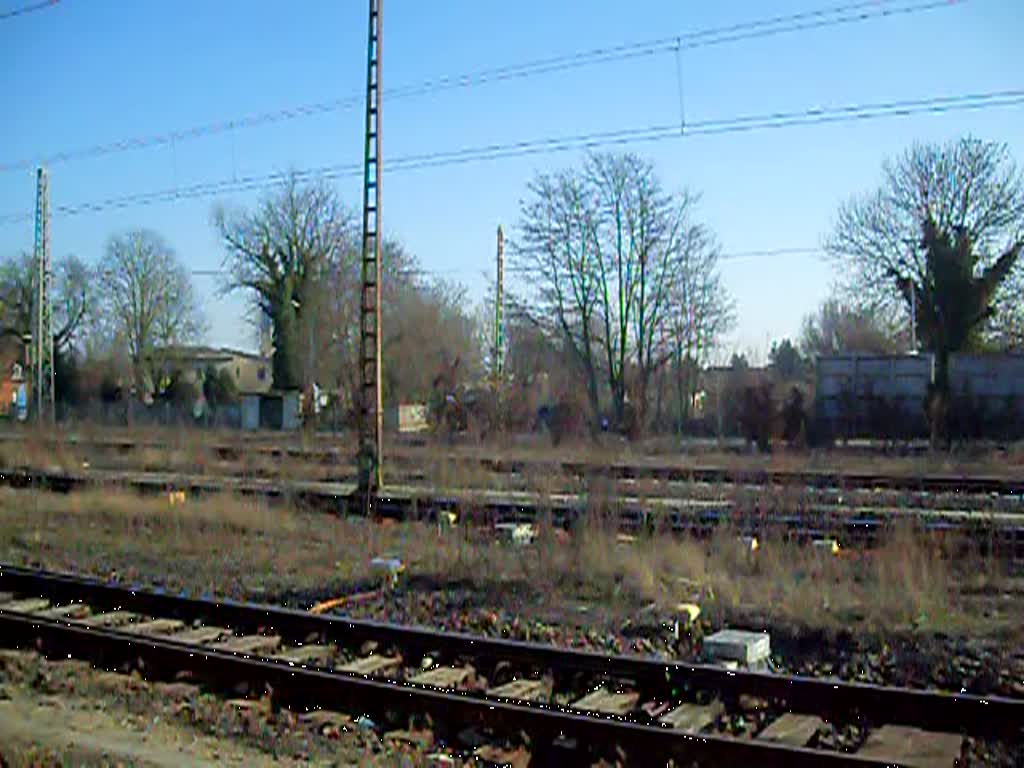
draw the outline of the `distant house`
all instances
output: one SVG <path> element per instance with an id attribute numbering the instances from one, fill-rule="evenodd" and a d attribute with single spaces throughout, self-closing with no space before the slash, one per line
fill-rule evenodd
<path id="1" fill-rule="evenodd" d="M 239 393 L 263 394 L 271 389 L 272 380 L 271 359 L 257 354 L 223 347 L 219 348 L 204 346 L 177 346 L 159 350 L 153 357 L 168 374 L 179 370 L 185 380 L 201 387 L 205 371 L 211 366 L 218 371 L 227 371 L 231 376 Z"/>
<path id="2" fill-rule="evenodd" d="M 24 368 L 24 345 L 20 338 L 10 335 L 0 336 L 0 417 L 16 415 L 19 392 L 23 390 L 26 385 L 26 372 Z"/>

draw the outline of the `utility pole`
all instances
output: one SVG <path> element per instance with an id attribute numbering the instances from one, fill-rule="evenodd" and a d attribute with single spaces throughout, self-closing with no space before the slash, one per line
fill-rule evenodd
<path id="1" fill-rule="evenodd" d="M 911 282 L 911 353 L 916 355 L 918 351 L 917 346 L 916 321 L 916 287 L 912 280 Z"/>
<path id="2" fill-rule="evenodd" d="M 381 168 L 381 80 L 382 0 L 369 0 L 369 11 L 364 162 L 360 321 L 360 390 L 357 403 L 359 430 L 358 485 L 364 514 L 372 514 L 376 492 L 382 487 L 383 423 L 382 393 L 381 308 Z"/>
<path id="3" fill-rule="evenodd" d="M 916 285 L 914 281 L 914 269 L 909 270 L 910 275 L 909 280 L 911 295 L 911 314 L 910 323 L 911 345 L 910 354 L 917 354 L 916 303 L 917 303 L 916 290 Z M 904 239 L 904 242 L 908 248 L 908 264 L 915 265 L 915 248 L 920 247 L 920 243 L 914 239 Z M 922 284 L 926 282 L 926 274 L 921 274 Z M 922 272 L 925 270 L 918 270 Z"/>
<path id="4" fill-rule="evenodd" d="M 497 232 L 496 278 L 495 309 L 494 344 L 494 361 L 493 359 L 495 394 L 495 414 L 500 430 L 502 422 L 502 393 L 504 373 L 504 343 L 503 304 L 503 278 L 504 274 L 503 265 L 504 239 L 502 225 L 498 225 Z"/>
<path id="5" fill-rule="evenodd" d="M 37 197 L 35 223 L 34 262 L 34 306 L 33 319 L 34 384 L 36 399 L 37 419 L 41 424 L 45 417 L 52 423 L 55 419 L 55 378 L 51 296 L 52 271 L 51 267 L 48 180 L 46 168 L 41 166 L 37 172 Z"/>

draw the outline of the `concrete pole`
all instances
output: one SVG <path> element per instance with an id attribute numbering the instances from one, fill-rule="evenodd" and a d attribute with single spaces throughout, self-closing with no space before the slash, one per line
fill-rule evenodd
<path id="1" fill-rule="evenodd" d="M 500 400 L 500 394 L 504 365 L 504 338 L 503 315 L 503 261 L 504 241 L 503 230 L 500 224 L 497 230 L 496 281 L 494 343 L 494 370 L 496 391 Z"/>
<path id="2" fill-rule="evenodd" d="M 916 332 L 916 287 L 911 280 L 911 290 L 912 294 L 911 309 L 911 353 L 916 354 L 918 350 Z"/>

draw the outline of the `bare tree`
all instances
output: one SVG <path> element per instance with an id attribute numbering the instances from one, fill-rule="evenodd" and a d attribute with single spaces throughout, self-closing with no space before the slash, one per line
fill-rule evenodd
<path id="1" fill-rule="evenodd" d="M 278 195 L 265 198 L 254 212 L 226 211 L 222 206 L 215 209 L 213 219 L 226 251 L 224 265 L 229 275 L 222 288 L 226 292 L 241 290 L 249 292 L 255 312 L 262 312 L 272 320 L 274 341 L 273 380 L 276 388 L 293 389 L 310 383 L 315 376 L 315 351 L 333 340 L 317 340 L 319 303 L 327 300 L 322 289 L 330 279 L 358 273 L 358 233 L 353 212 L 343 205 L 333 190 L 321 183 L 302 185 L 293 174 Z"/>
<path id="2" fill-rule="evenodd" d="M 869 354 L 894 354 L 900 347 L 897 336 L 878 314 L 868 309 L 850 306 L 835 298 L 830 298 L 823 302 L 815 313 L 806 316 L 803 320 L 799 344 L 800 353 L 813 365 L 818 357 L 852 353 Z"/>
<path id="3" fill-rule="evenodd" d="M 769 365 L 777 381 L 788 382 L 802 378 L 806 371 L 807 362 L 802 356 L 797 346 L 788 338 L 772 341 L 768 357 Z"/>
<path id="4" fill-rule="evenodd" d="M 386 239 L 382 245 L 382 313 L 383 396 L 386 402 L 422 401 L 429 395 L 431 382 L 444 361 L 460 360 L 459 375 L 472 376 L 479 372 L 481 351 L 476 342 L 475 329 L 464 290 L 460 286 L 443 281 L 426 279 L 417 259 L 394 240 Z M 328 273 L 308 291 L 315 300 L 315 311 L 303 320 L 314 325 L 310 337 L 315 343 L 317 381 L 330 384 L 349 406 L 359 389 L 358 344 L 360 274 L 356 257 L 332 261 Z"/>
<path id="5" fill-rule="evenodd" d="M 989 322 L 988 341 L 996 348 L 1024 353 L 1024 259 L 1019 259 L 1017 266 L 1006 278 L 995 298 L 993 315 Z"/>
<path id="6" fill-rule="evenodd" d="M 8 336 L 15 336 L 19 339 L 32 332 L 32 315 L 35 296 L 35 265 L 33 255 L 23 251 L 18 256 L 6 259 L 0 267 L 0 311 L 2 315 L 3 335 Z"/>
<path id="7" fill-rule="evenodd" d="M 518 389 L 533 381 L 539 373 L 554 373 L 565 360 L 560 348 L 541 326 L 534 322 L 530 313 L 521 310 L 522 303 L 509 301 L 506 313 L 506 346 L 505 369 L 508 378 Z"/>
<path id="8" fill-rule="evenodd" d="M 161 352 L 169 346 L 196 340 L 203 333 L 203 323 L 193 291 L 190 276 L 169 245 L 155 232 L 142 229 L 111 238 L 98 270 L 103 282 L 103 299 L 111 334 L 124 340 L 128 348 L 136 383 L 139 387 L 157 387 L 156 373 L 162 365 Z"/>
<path id="9" fill-rule="evenodd" d="M 93 272 L 86 264 L 72 254 L 55 263 L 52 297 L 54 336 L 54 348 L 60 354 L 73 345 L 82 331 L 93 296 Z M 36 264 L 32 254 L 24 252 L 0 264 L 0 334 L 22 337 L 32 332 L 32 317 L 36 288 Z"/>
<path id="10" fill-rule="evenodd" d="M 999 255 L 1024 242 L 1024 179 L 1005 145 L 968 137 L 943 145 L 914 145 L 894 161 L 883 164 L 884 179 L 878 190 L 866 196 L 849 201 L 840 208 L 834 229 L 825 246 L 848 279 L 843 287 L 856 304 L 863 303 L 877 311 L 908 313 L 909 307 L 893 279 L 894 274 L 921 285 L 929 280 L 925 250 L 919 247 L 924 221 L 933 221 L 940 236 L 955 238 L 962 231 L 980 257 L 976 266 L 979 272 L 993 265 Z M 1011 336 L 1024 327 L 1019 290 L 1024 286 L 1023 268 L 1019 264 L 994 297 L 996 309 L 990 329 L 998 336 Z"/>
<path id="11" fill-rule="evenodd" d="M 651 164 L 632 154 L 619 155 L 593 155 L 588 161 L 586 171 L 600 205 L 595 238 L 599 259 L 606 368 L 615 416 L 619 422 L 623 422 L 627 388 L 632 384 L 640 425 L 645 422 L 649 383 L 654 372 L 664 365 L 671 353 L 668 341 L 668 318 L 673 289 L 681 278 L 687 255 L 685 251 L 700 228 L 690 220 L 697 198 L 688 192 L 673 196 L 664 192 Z M 632 368 L 635 380 L 627 383 L 627 373 Z"/>
<path id="12" fill-rule="evenodd" d="M 555 176 L 539 176 L 529 187 L 530 196 L 521 213 L 521 239 L 514 250 L 516 262 L 536 279 L 535 313 L 552 338 L 563 338 L 583 373 L 592 412 L 596 417 L 600 404 L 599 375 L 610 398 L 613 416 L 620 425 L 645 423 L 651 377 L 672 357 L 672 308 L 693 248 L 706 233 L 691 220 L 697 197 L 687 192 L 673 196 L 664 190 L 651 164 L 632 154 L 599 154 L 590 156 L 580 170 L 566 170 Z M 626 417 L 631 394 L 636 406 L 631 418 Z"/>
<path id="13" fill-rule="evenodd" d="M 672 287 L 672 310 L 668 327 L 675 378 L 679 424 L 683 423 L 690 418 L 692 403 L 697 391 L 700 370 L 709 363 L 710 357 L 723 338 L 735 326 L 735 307 L 725 288 L 718 267 L 719 249 L 710 232 L 699 226 L 690 226 L 681 245 L 681 262 L 677 279 Z"/>
<path id="14" fill-rule="evenodd" d="M 465 288 L 445 281 L 406 278 L 396 286 L 396 300 L 392 303 L 384 338 L 384 350 L 388 363 L 384 370 L 384 396 L 393 401 L 420 401 L 432 395 L 433 381 L 444 371 L 454 371 L 456 376 L 446 384 L 458 388 L 467 388 L 481 381 L 483 372 L 482 349 L 478 344 L 476 329 Z"/>
<path id="15" fill-rule="evenodd" d="M 535 287 L 535 293 L 531 316 L 550 336 L 562 339 L 583 373 L 585 389 L 592 413 L 596 417 L 600 407 L 598 377 L 599 314 L 603 299 L 600 280 L 601 258 L 594 241 L 598 212 L 582 173 L 563 171 L 555 175 L 540 175 L 528 185 L 528 199 L 522 204 L 519 241 L 513 244 L 512 254 L 519 267 L 530 275 Z"/>

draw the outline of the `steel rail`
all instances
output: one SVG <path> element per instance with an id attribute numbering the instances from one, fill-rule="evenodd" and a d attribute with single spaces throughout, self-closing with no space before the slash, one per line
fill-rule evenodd
<path id="1" fill-rule="evenodd" d="M 686 691 L 709 690 L 728 698 L 745 694 L 784 701 L 787 711 L 828 716 L 856 713 L 874 724 L 896 724 L 989 737 L 1018 739 L 1024 736 L 1024 699 L 889 687 L 836 680 L 729 670 L 711 665 L 680 663 L 636 656 L 610 656 L 552 646 L 311 613 L 273 606 L 189 597 L 64 574 L 0 565 L 0 590 L 41 597 L 54 601 L 83 602 L 93 607 L 124 610 L 191 621 L 202 620 L 248 632 L 273 631 L 285 638 L 305 643 L 310 637 L 354 647 L 368 640 L 426 654 L 474 659 L 480 668 L 503 661 L 522 668 L 566 673 L 583 672 L 636 683 L 648 699 L 669 700 Z"/>
<path id="2" fill-rule="evenodd" d="M 738 483 L 757 485 L 803 485 L 814 488 L 888 489 L 981 494 L 1024 495 L 1024 478 L 993 474 L 931 473 L 920 475 L 862 471 L 806 470 L 733 468 L 710 465 L 675 466 L 650 459 L 635 463 L 580 460 L 558 460 L 507 458 L 453 452 L 430 457 L 478 464 L 485 469 L 500 474 L 543 471 L 557 471 L 577 477 L 598 475 L 618 479 L 653 479 L 677 482 Z M 246 452 L 254 452 L 276 457 L 312 457 L 349 461 L 350 452 L 340 447 L 261 446 L 246 447 L 223 444 L 212 444 L 207 447 L 223 457 L 238 456 Z M 96 447 L 103 446 L 127 450 L 137 445 L 148 447 L 170 447 L 165 444 L 130 440 L 93 441 L 79 440 L 70 444 Z M 395 460 L 415 463 L 421 460 L 418 449 L 409 445 L 395 448 Z M 20 441 L 22 436 L 0 434 L 0 441 Z"/>
<path id="3" fill-rule="evenodd" d="M 722 525 L 734 526 L 739 534 L 760 536 L 774 530 L 798 539 L 838 537 L 846 544 L 870 543 L 890 525 L 905 520 L 919 525 L 923 532 L 965 534 L 987 546 L 994 543 L 997 556 L 1013 559 L 1024 557 L 1024 506 L 1020 512 L 921 508 L 910 509 L 813 503 L 793 511 L 734 511 L 729 501 L 675 499 L 671 497 L 617 497 L 612 498 L 622 531 L 679 532 L 703 535 Z M 288 482 L 170 473 L 146 473 L 138 475 L 122 472 L 95 471 L 88 473 L 33 471 L 0 472 L 0 482 L 16 488 L 41 487 L 60 493 L 90 486 L 119 485 L 143 493 L 160 493 L 182 489 L 193 495 L 231 493 L 275 499 L 285 498 L 323 511 L 361 514 L 354 484 L 313 481 Z M 547 513 L 555 526 L 571 527 L 587 513 L 587 496 L 578 494 L 555 494 L 546 498 L 524 492 L 447 491 L 411 486 L 390 488 L 376 497 L 375 507 L 378 515 L 403 520 L 433 520 L 443 511 L 465 512 L 467 522 L 485 524 L 513 521 L 532 522 Z"/>
<path id="4" fill-rule="evenodd" d="M 235 691 L 240 683 L 247 683 L 252 691 L 271 690 L 274 703 L 296 709 L 325 708 L 378 714 L 401 710 L 429 716 L 442 725 L 454 723 L 461 727 L 474 724 L 510 732 L 527 732 L 535 743 L 569 736 L 580 744 L 618 746 L 645 764 L 676 759 L 772 766 L 887 765 L 892 763 L 843 753 L 696 733 L 637 723 L 607 715 L 584 713 L 561 707 L 442 690 L 408 683 L 380 680 L 354 674 L 317 669 L 161 639 L 144 638 L 107 629 L 96 629 L 24 614 L 0 611 L 1 643 L 16 647 L 33 647 L 50 656 L 85 658 L 105 667 L 141 664 L 153 676 L 186 673 L 212 687 Z"/>
<path id="5" fill-rule="evenodd" d="M 242 475 L 192 474 L 173 472 L 140 472 L 94 469 L 79 471 L 15 468 L 0 473 L 0 481 L 17 488 L 41 484 L 56 490 L 67 491 L 87 485 L 120 485 L 150 492 L 183 488 L 195 493 L 233 492 L 273 496 L 345 498 L 356 485 L 348 478 L 329 480 L 305 480 L 259 479 Z M 497 509 L 518 507 L 524 510 L 544 505 L 561 512 L 570 512 L 586 501 L 586 494 L 567 490 L 553 492 L 544 497 L 528 490 L 492 490 L 469 487 L 448 489 L 434 488 L 428 485 L 398 484 L 379 495 L 379 501 L 391 505 L 404 503 L 429 507 L 469 500 L 475 505 Z M 873 515 L 883 518 L 933 518 L 937 520 L 962 520 L 990 525 L 997 522 L 1024 521 L 1024 505 L 1020 511 L 871 505 L 847 505 L 814 500 L 799 507 L 801 516 L 857 518 Z M 634 492 L 615 494 L 609 498 L 630 515 L 646 513 L 641 508 L 646 505 L 652 508 L 646 514 L 697 514 L 703 512 L 719 515 L 730 515 L 737 502 L 727 499 L 695 499 L 680 495 Z M 739 515 L 755 517 L 754 513 Z"/>

